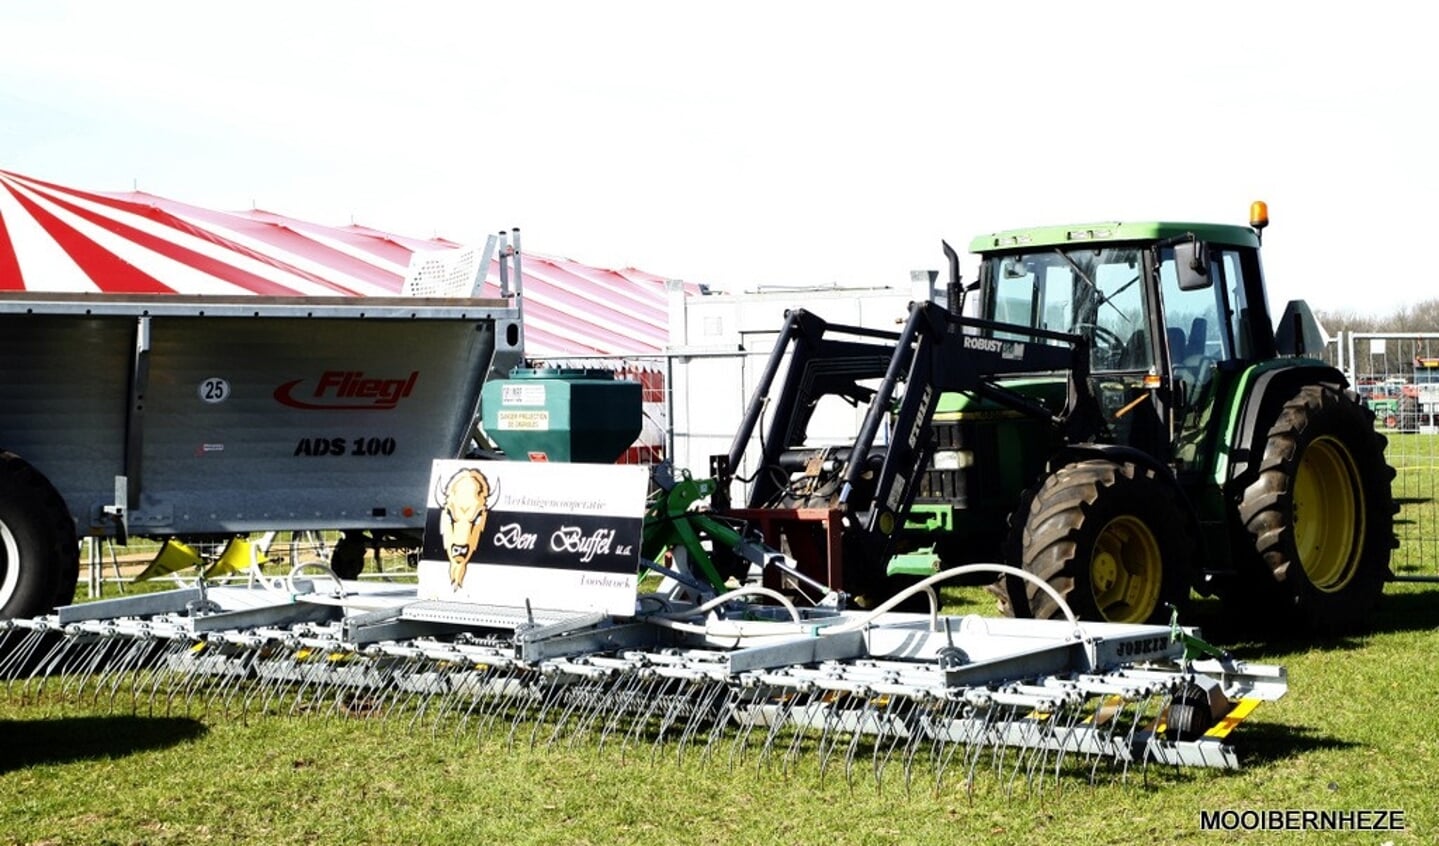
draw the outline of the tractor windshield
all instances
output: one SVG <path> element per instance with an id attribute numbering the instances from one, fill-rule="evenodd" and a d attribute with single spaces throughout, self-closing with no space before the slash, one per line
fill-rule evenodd
<path id="1" fill-rule="evenodd" d="M 1050 248 L 1029 253 L 986 257 L 991 288 L 987 319 L 1085 336 L 1091 341 L 1091 369 L 1095 371 L 1148 370 L 1154 363 L 1146 332 L 1148 326 L 1140 249 L 1133 247 L 1109 247 L 1101 248 Z"/>

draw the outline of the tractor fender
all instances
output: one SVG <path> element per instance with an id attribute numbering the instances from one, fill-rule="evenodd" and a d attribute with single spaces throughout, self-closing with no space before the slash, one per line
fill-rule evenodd
<path id="1" fill-rule="evenodd" d="M 1232 422 L 1228 441 L 1233 447 L 1229 455 L 1227 476 L 1224 481 L 1230 482 L 1243 478 L 1253 470 L 1253 459 L 1262 456 L 1268 433 L 1267 428 L 1280 406 L 1295 394 L 1300 386 L 1310 384 L 1333 384 L 1347 389 L 1350 383 L 1337 368 L 1312 360 L 1302 360 L 1292 363 L 1278 361 L 1255 365 L 1241 382 L 1240 391 L 1245 391 L 1244 383 L 1251 385 L 1238 400 L 1238 412 Z"/>
<path id="2" fill-rule="evenodd" d="M 1048 461 L 1047 472 L 1052 472 L 1062 466 L 1079 461 L 1098 458 L 1118 462 L 1131 462 L 1155 470 L 1159 476 L 1177 487 L 1177 482 L 1171 468 L 1147 453 L 1126 445 L 1086 442 L 1067 445 L 1055 451 Z"/>
<path id="3" fill-rule="evenodd" d="M 1049 460 L 1046 470 L 1046 475 L 1065 465 L 1090 459 L 1103 459 L 1119 463 L 1129 462 L 1153 470 L 1157 477 L 1169 485 L 1174 492 L 1176 501 L 1195 526 L 1198 522 L 1197 512 L 1184 488 L 1179 484 L 1171 467 L 1148 453 L 1126 445 L 1085 442 L 1067 445 L 1055 451 Z"/>

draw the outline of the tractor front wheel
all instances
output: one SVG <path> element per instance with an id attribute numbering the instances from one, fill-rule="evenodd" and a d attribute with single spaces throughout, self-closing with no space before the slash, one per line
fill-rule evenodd
<path id="1" fill-rule="evenodd" d="M 1249 580 L 1241 580 L 1234 590 L 1258 593 L 1281 610 L 1307 629 L 1342 631 L 1363 623 L 1376 604 L 1389 574 L 1389 557 L 1394 544 L 1391 481 L 1395 473 L 1384 458 L 1386 439 L 1374 430 L 1372 412 L 1362 406 L 1353 395 L 1334 386 L 1313 384 L 1304 386 L 1280 408 L 1269 430 L 1256 478 L 1245 488 L 1237 510 L 1259 560 Z"/>
<path id="2" fill-rule="evenodd" d="M 1188 597 L 1190 562 L 1195 543 L 1184 512 L 1176 502 L 1174 488 L 1151 469 L 1128 462 L 1088 460 L 1066 465 L 1049 476 L 1032 495 L 1023 498 L 1028 507 L 1015 514 L 1007 550 L 1018 566 L 1044 580 L 1061 595 L 1080 619 L 1132 623 L 1165 621 L 1167 605 L 1180 605 Z M 1000 608 L 1018 617 L 1053 618 L 1063 616 L 1053 598 L 1036 585 L 1014 576 L 1004 579 Z"/>

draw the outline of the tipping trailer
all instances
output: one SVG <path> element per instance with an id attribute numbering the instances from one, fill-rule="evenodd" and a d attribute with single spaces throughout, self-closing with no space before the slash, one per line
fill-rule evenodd
<path id="1" fill-rule="evenodd" d="M 507 372 L 523 355 L 517 298 L 313 298 L 6 293 L 0 300 L 0 472 L 0 619 L 30 616 L 70 602 L 78 577 L 78 536 L 105 538 L 227 536 L 263 530 L 343 530 L 350 539 L 420 538 L 425 514 L 423 496 L 430 459 L 463 454 L 471 437 L 483 384 L 489 374 Z"/>

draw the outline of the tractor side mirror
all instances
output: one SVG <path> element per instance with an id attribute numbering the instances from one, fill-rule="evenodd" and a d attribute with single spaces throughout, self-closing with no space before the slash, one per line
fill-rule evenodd
<path id="1" fill-rule="evenodd" d="M 1212 286 L 1213 282 L 1208 273 L 1209 265 L 1206 244 L 1196 239 L 1179 242 L 1174 247 L 1175 262 L 1178 275 L 1178 286 L 1181 291 L 1201 290 Z"/>

